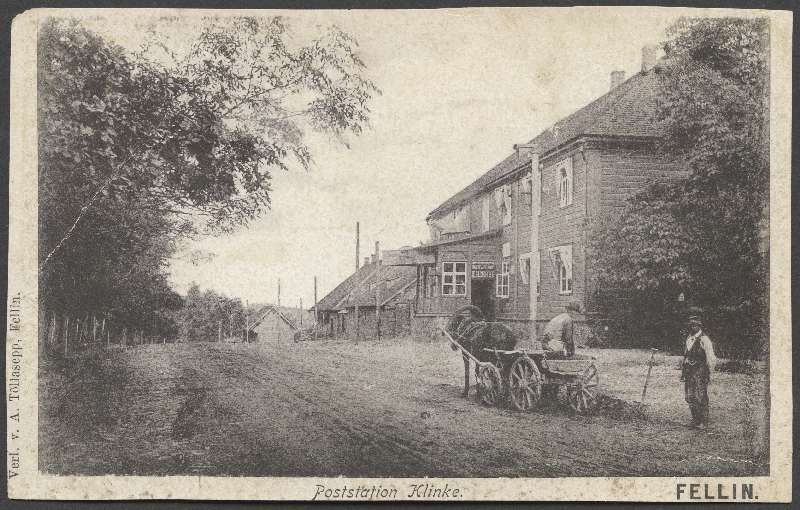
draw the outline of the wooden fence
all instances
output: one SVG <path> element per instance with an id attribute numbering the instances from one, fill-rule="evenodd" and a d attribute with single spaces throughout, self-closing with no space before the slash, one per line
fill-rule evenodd
<path id="1" fill-rule="evenodd" d="M 67 357 L 91 350 L 117 348 L 126 348 L 149 344 L 166 344 L 166 338 L 146 334 L 143 330 L 116 325 L 107 317 L 90 314 L 79 316 L 68 314 L 61 314 L 51 311 L 40 316 L 40 344 L 45 355 Z"/>

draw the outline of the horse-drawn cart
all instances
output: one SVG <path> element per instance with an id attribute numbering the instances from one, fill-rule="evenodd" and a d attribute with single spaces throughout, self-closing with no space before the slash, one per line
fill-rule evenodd
<path id="1" fill-rule="evenodd" d="M 481 321 L 465 320 L 450 328 L 441 328 L 442 332 L 454 347 L 476 364 L 477 389 L 480 400 L 487 405 L 500 405 L 507 403 L 516 410 L 527 411 L 535 408 L 545 396 L 556 399 L 562 389 L 566 394 L 566 399 L 570 407 L 577 413 L 585 413 L 593 408 L 597 402 L 596 390 L 599 379 L 594 357 L 579 355 L 566 356 L 556 352 L 532 350 L 504 350 L 485 347 L 474 353 L 464 346 L 471 345 L 469 340 L 483 324 L 490 324 Z"/>

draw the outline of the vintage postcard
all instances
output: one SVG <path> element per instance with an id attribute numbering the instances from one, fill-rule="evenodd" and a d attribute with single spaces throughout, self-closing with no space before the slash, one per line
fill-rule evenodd
<path id="1" fill-rule="evenodd" d="M 349 501 L 534 501 L 786 502 L 791 500 L 792 413 L 790 286 L 791 13 L 782 11 L 580 7 L 401 10 L 31 10 L 13 23 L 11 67 L 10 225 L 6 393 L 9 497 L 17 499 L 187 499 Z"/>

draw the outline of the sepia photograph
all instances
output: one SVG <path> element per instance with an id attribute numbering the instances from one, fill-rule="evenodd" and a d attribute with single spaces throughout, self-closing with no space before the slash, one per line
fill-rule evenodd
<path id="1" fill-rule="evenodd" d="M 46 499 L 479 500 L 788 501 L 791 496 L 791 332 L 788 283 L 789 163 L 791 12 L 657 8 L 473 8 L 387 11 L 34 10 L 17 17 L 12 47 L 12 146 L 7 358 L 9 495 Z"/>

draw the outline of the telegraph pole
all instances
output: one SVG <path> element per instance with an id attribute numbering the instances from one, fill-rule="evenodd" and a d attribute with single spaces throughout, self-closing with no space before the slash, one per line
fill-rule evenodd
<path id="1" fill-rule="evenodd" d="M 381 312 L 380 289 L 381 279 L 380 281 L 381 265 L 380 250 L 379 241 L 375 241 L 376 272 L 375 274 L 376 288 L 376 293 L 375 297 L 376 301 L 376 329 L 377 339 L 380 339 L 381 335 Z"/>
<path id="2" fill-rule="evenodd" d="M 245 342 L 249 344 L 249 300 L 246 300 L 245 313 L 245 327 L 246 325 L 245 334 Z"/>
<path id="3" fill-rule="evenodd" d="M 302 296 L 299 301 L 300 304 L 299 309 L 299 321 L 300 327 L 302 330 L 303 322 L 303 317 L 304 313 L 302 301 Z"/>
<path id="4" fill-rule="evenodd" d="M 281 283 L 280 278 L 278 278 L 277 297 L 277 305 L 278 309 L 280 309 L 281 297 Z"/>
<path id="5" fill-rule="evenodd" d="M 317 276 L 314 276 L 314 319 L 315 325 L 318 321 L 318 316 L 317 295 Z"/>
<path id="6" fill-rule="evenodd" d="M 360 226 L 359 222 L 356 222 L 356 236 L 355 259 L 355 270 L 358 271 L 360 262 L 360 252 L 359 254 L 360 246 Z"/>
<path id="7" fill-rule="evenodd" d="M 318 326 L 318 317 L 317 294 L 317 276 L 314 276 L 314 339 L 316 339 Z"/>

